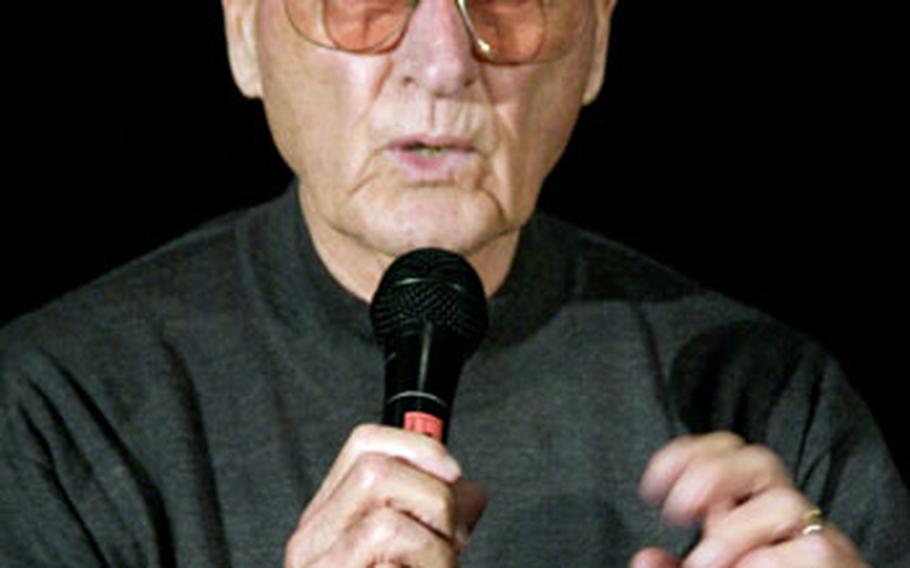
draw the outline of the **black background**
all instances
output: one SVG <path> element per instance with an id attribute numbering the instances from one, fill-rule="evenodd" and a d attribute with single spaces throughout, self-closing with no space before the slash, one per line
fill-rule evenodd
<path id="1" fill-rule="evenodd" d="M 910 470 L 910 445 L 903 439 L 905 306 L 899 293 L 906 289 L 900 266 L 907 259 L 898 236 L 904 216 L 895 190 L 906 185 L 906 175 L 898 175 L 898 146 L 896 68 L 890 61 L 889 16 L 875 5 L 808 0 L 769 4 L 709 0 L 696 3 L 661 0 L 620 0 L 616 13 L 606 83 L 600 99 L 583 111 L 577 134 L 542 194 L 541 207 L 627 244 L 728 295 L 758 307 L 820 340 L 837 356 L 874 411 L 906 476 Z M 215 0 L 196 0 L 177 4 L 96 2 L 89 6 L 35 4 L 7 18 L 9 28 L 24 27 L 9 50 L 6 68 L 8 172 L 0 213 L 4 294 L 0 307 L 0 322 L 29 310 L 220 213 L 267 199 L 284 189 L 290 175 L 272 147 L 259 103 L 243 100 L 232 84 L 227 66 L 220 6 Z"/>

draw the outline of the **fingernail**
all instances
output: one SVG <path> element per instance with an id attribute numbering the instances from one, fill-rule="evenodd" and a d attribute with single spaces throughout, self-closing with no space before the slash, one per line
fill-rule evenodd
<path id="1" fill-rule="evenodd" d="M 684 568 L 709 568 L 718 564 L 723 555 L 724 549 L 718 543 L 710 541 L 702 541 L 685 560 L 683 564 Z"/>

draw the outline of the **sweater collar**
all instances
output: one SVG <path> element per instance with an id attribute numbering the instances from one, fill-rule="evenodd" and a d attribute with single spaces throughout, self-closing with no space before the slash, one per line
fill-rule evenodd
<path id="1" fill-rule="evenodd" d="M 329 333 L 340 339 L 374 342 L 369 316 L 369 306 L 340 285 L 325 267 L 312 242 L 300 206 L 296 179 L 284 194 L 266 206 L 266 211 L 251 228 L 251 254 L 255 255 L 257 287 L 264 292 L 271 310 L 293 334 L 310 333 Z M 546 322 L 567 299 L 573 273 L 572 261 L 562 234 L 554 234 L 553 223 L 541 214 L 535 214 L 522 230 L 514 261 L 505 282 L 489 302 L 490 328 L 481 350 L 496 350 L 518 342 Z"/>

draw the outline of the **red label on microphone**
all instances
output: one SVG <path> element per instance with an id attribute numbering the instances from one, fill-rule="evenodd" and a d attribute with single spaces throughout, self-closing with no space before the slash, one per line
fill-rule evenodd
<path id="1" fill-rule="evenodd" d="M 444 424 L 442 420 L 435 416 L 428 413 L 416 411 L 412 411 L 404 413 L 404 422 L 403 429 L 427 435 L 436 439 L 442 442 L 442 437 Z"/>

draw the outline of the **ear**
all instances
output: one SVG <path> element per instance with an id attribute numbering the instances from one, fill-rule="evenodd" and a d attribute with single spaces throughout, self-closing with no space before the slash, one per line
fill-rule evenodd
<path id="1" fill-rule="evenodd" d="M 594 54 L 584 93 L 583 102 L 585 106 L 595 100 L 602 86 L 605 74 L 611 22 L 613 12 L 617 0 L 593 0 L 595 7 L 595 25 Z"/>
<path id="2" fill-rule="evenodd" d="M 260 98 L 262 94 L 261 77 L 257 55 L 256 37 L 254 33 L 257 7 L 259 0 L 222 0 L 229 61 L 234 80 L 239 89 L 248 98 Z"/>

